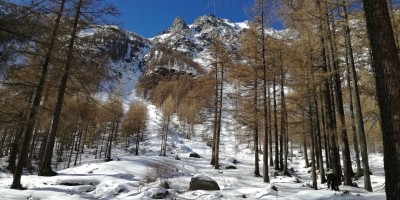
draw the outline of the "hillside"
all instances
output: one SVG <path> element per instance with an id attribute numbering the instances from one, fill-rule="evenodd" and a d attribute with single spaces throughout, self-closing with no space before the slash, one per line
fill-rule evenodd
<path id="1" fill-rule="evenodd" d="M 150 39 L 114 25 L 101 25 L 101 12 L 113 12 L 112 6 L 95 13 L 96 1 L 62 1 L 58 4 L 47 5 L 38 1 L 39 8 L 0 1 L 0 20 L 0 199 L 28 199 L 32 200 L 69 199 L 262 199 L 315 200 L 323 199 L 382 200 L 387 198 L 388 182 L 387 153 L 382 137 L 381 116 L 376 88 L 377 84 L 371 48 L 366 38 L 366 25 L 357 12 L 347 15 L 346 5 L 333 4 L 313 2 L 308 6 L 288 4 L 281 15 L 288 27 L 283 30 L 268 28 L 263 5 L 256 5 L 252 21 L 235 22 L 211 14 L 200 16 L 190 23 L 177 16 L 168 27 Z M 327 185 L 339 183 L 339 188 L 335 191 Z M 394 175 L 397 169 L 389 169 Z"/>

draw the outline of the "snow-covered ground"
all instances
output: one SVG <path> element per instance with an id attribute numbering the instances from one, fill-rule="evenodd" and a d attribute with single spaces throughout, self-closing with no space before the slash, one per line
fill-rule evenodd
<path id="1" fill-rule="evenodd" d="M 369 199 L 374 200 L 385 199 L 384 186 L 383 157 L 379 154 L 370 154 L 371 169 L 373 173 L 371 177 L 374 192 L 370 193 L 359 187 L 340 186 L 340 190 L 349 190 L 351 194 L 342 196 L 342 192 L 335 192 L 327 189 L 326 184 L 319 184 L 317 191 L 306 186 L 311 180 L 308 168 L 304 168 L 304 161 L 302 155 L 295 148 L 293 159 L 289 164 L 294 169 L 293 177 L 271 176 L 271 183 L 263 183 L 263 178 L 253 176 L 254 166 L 254 155 L 245 144 L 240 144 L 236 141 L 233 132 L 224 126 L 221 138 L 221 166 L 234 166 L 238 169 L 228 169 L 216 170 L 210 164 L 211 150 L 201 138 L 201 130 L 197 129 L 197 135 L 191 140 L 182 139 L 179 134 L 179 130 L 174 129 L 170 135 L 168 149 L 169 154 L 166 158 L 159 156 L 160 140 L 157 134 L 161 116 L 154 106 L 149 105 L 149 119 L 146 141 L 141 144 L 141 156 L 135 156 L 126 151 L 122 146 L 113 148 L 113 156 L 115 161 L 107 162 L 100 160 L 94 160 L 88 149 L 80 166 L 59 170 L 59 175 L 52 177 L 39 177 L 35 175 L 23 175 L 21 184 L 28 189 L 22 191 L 9 189 L 12 181 L 12 174 L 0 170 L 0 199 L 69 199 L 150 199 L 154 193 L 165 190 L 159 187 L 161 177 L 169 183 L 167 199 L 277 199 L 299 200 L 334 199 L 353 199 L 360 200 Z M 188 191 L 190 179 L 196 175 L 205 175 L 212 178 L 218 183 L 221 190 L 217 191 Z M 191 152 L 197 152 L 202 158 L 188 157 Z M 5 158 L 0 161 L 0 168 L 4 169 L 6 162 Z M 278 194 L 271 189 L 272 184 L 278 188 Z M 364 184 L 361 179 L 356 181 L 360 187 Z M 232 158 L 238 160 L 237 164 L 230 163 Z M 259 166 L 262 170 L 262 159 Z M 181 160 L 175 159 L 177 155 Z M 274 172 L 271 167 L 270 172 Z"/>

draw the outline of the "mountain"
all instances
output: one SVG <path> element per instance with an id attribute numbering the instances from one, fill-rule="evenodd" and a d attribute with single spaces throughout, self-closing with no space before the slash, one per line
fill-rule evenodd
<path id="1" fill-rule="evenodd" d="M 193 24 L 187 25 L 181 18 L 177 17 L 170 28 L 164 31 L 153 38 L 149 39 L 156 44 L 162 44 L 174 50 L 186 53 L 189 56 L 204 67 L 207 67 L 207 61 L 208 49 L 214 39 L 220 39 L 229 49 L 236 49 L 238 46 L 239 38 L 241 34 L 248 26 L 248 22 L 234 23 L 226 19 L 222 19 L 213 15 L 206 15 L 196 18 Z"/>

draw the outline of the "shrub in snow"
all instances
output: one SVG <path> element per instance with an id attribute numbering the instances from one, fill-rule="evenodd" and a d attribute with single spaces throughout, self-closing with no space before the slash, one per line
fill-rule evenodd
<path id="1" fill-rule="evenodd" d="M 176 168 L 173 164 L 165 162 L 159 162 L 161 163 L 157 163 L 150 165 L 150 169 L 147 169 L 143 178 L 146 183 L 156 182 L 158 179 L 169 178 L 174 176 L 172 175 L 176 172 Z"/>
<path id="2" fill-rule="evenodd" d="M 189 156 L 189 157 L 200 158 L 200 157 L 197 153 L 193 152 L 191 152 Z"/>
<path id="3" fill-rule="evenodd" d="M 198 190 L 220 190 L 220 188 L 216 181 L 209 177 L 204 175 L 196 175 L 191 178 L 191 179 L 189 187 L 189 191 Z"/>

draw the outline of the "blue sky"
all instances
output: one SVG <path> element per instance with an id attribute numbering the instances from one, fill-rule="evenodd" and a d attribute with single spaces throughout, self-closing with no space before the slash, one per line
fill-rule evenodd
<path id="1" fill-rule="evenodd" d="M 145 37 L 152 37 L 171 26 L 173 19 L 177 16 L 181 16 L 187 24 L 191 24 L 196 17 L 207 14 L 214 14 L 214 3 L 215 5 L 215 12 L 216 16 L 229 19 L 230 21 L 237 22 L 241 22 L 249 19 L 249 15 L 247 13 L 249 8 L 252 4 L 254 0 L 111 0 L 117 7 L 121 13 L 120 19 L 117 20 L 123 28 L 141 35 Z"/>

